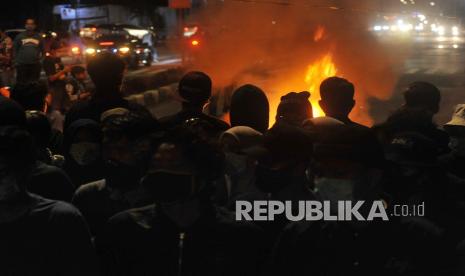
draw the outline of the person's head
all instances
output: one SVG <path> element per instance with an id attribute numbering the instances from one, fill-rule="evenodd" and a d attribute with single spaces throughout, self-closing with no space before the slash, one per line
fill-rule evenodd
<path id="1" fill-rule="evenodd" d="M 231 99 L 230 116 L 231 127 L 240 126 L 248 126 L 262 133 L 263 133 L 269 128 L 269 102 L 264 92 L 259 88 L 251 84 L 247 84 L 240 87 L 234 92 Z"/>
<path id="2" fill-rule="evenodd" d="M 111 185 L 132 185 L 136 184 L 141 176 L 145 171 L 150 157 L 153 145 L 151 135 L 154 129 L 155 123 L 149 112 L 130 111 L 129 113 L 121 115 L 116 115 L 109 117 L 102 123 L 103 137 L 103 159 L 106 165 L 107 171 L 107 179 Z"/>
<path id="3" fill-rule="evenodd" d="M 191 130 L 183 126 L 179 126 L 167 133 L 162 142 L 157 148 L 152 156 L 147 175 L 144 178 L 144 185 L 153 195 L 156 202 L 169 204 L 169 203 L 185 201 L 194 198 L 204 200 L 210 196 L 211 188 L 211 181 L 220 176 L 223 166 L 224 156 L 216 145 L 208 141 L 203 139 Z"/>
<path id="4" fill-rule="evenodd" d="M 26 116 L 24 110 L 17 102 L 7 98 L 0 96 L 0 126 L 9 125 L 14 125 L 24 127 L 26 126 Z"/>
<path id="5" fill-rule="evenodd" d="M 27 125 L 27 129 L 32 136 L 35 142 L 36 147 L 42 149 L 48 147 L 52 131 L 50 123 L 45 113 L 39 111 L 31 110 L 26 111 Z"/>
<path id="6" fill-rule="evenodd" d="M 435 114 L 439 111 L 439 106 L 441 98 L 440 92 L 438 88 L 432 84 L 427 82 L 415 82 L 410 84 L 404 93 L 405 106 L 408 108 L 423 109 Z"/>
<path id="7" fill-rule="evenodd" d="M 188 109 L 192 109 L 201 110 L 209 100 L 211 96 L 212 92 L 212 82 L 209 76 L 203 72 L 195 71 L 191 71 L 184 75 L 180 81 L 178 87 L 178 91 L 179 95 L 182 99 L 183 103 L 183 108 Z"/>
<path id="8" fill-rule="evenodd" d="M 117 55 L 106 52 L 98 54 L 89 61 L 87 68 L 89 74 L 96 88 L 94 98 L 110 98 L 121 97 L 120 92 L 120 88 L 122 84 L 123 79 L 125 70 L 125 64 L 123 60 Z"/>
<path id="9" fill-rule="evenodd" d="M 444 130 L 448 133 L 450 137 L 450 141 L 449 146 L 452 151 L 456 154 L 460 156 L 465 157 L 465 104 L 458 104 L 455 108 L 452 118 L 449 122 L 444 125 Z"/>
<path id="10" fill-rule="evenodd" d="M 0 29 L 0 38 L 2 38 L 6 37 L 6 34 L 3 29 Z"/>
<path id="11" fill-rule="evenodd" d="M 76 80 L 83 81 L 87 79 L 87 74 L 86 69 L 82 66 L 73 66 L 71 70 L 71 73 L 72 77 L 76 79 Z"/>
<path id="12" fill-rule="evenodd" d="M 320 86 L 320 94 L 321 100 L 319 101 L 319 105 L 327 116 L 336 118 L 341 119 L 346 119 L 353 108 L 355 104 L 354 95 L 354 85 L 346 79 L 338 77 L 330 77 L 323 81 Z"/>
<path id="13" fill-rule="evenodd" d="M 310 93 L 306 91 L 296 93 L 298 92 L 291 92 L 281 97 L 281 100 L 279 104 L 277 109 L 276 122 L 284 122 L 293 125 L 300 126 L 303 122 L 305 120 L 313 117 L 313 113 L 311 104 L 309 100 Z"/>
<path id="14" fill-rule="evenodd" d="M 25 29 L 30 32 L 31 32 L 35 31 L 37 26 L 36 23 L 35 19 L 31 18 L 27 18 L 29 19 L 26 19 L 25 24 Z"/>
<path id="15" fill-rule="evenodd" d="M 101 157 L 101 152 L 100 148 L 101 142 L 101 129 L 98 123 L 89 119 L 80 119 L 75 121 L 65 130 L 64 141 L 64 148 L 66 159 L 76 165 L 76 166 L 83 167 L 94 165 Z"/>
<path id="16" fill-rule="evenodd" d="M 11 92 L 11 98 L 17 102 L 26 110 L 31 110 L 44 111 L 45 107 L 45 99 L 48 93 L 48 88 L 46 83 L 42 81 L 36 81 L 38 82 L 24 83 L 17 83 L 13 88 Z"/>
<path id="17" fill-rule="evenodd" d="M 28 178 L 30 176 L 31 170 L 35 161 L 35 152 L 33 140 L 30 134 L 25 130 L 17 126 L 1 126 L 0 131 L 0 202 L 4 202 L 14 198 L 19 194 L 25 192 Z"/>

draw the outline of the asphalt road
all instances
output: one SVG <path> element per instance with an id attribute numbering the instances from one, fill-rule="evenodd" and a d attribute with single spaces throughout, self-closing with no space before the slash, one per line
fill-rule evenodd
<path id="1" fill-rule="evenodd" d="M 421 37 L 412 37 L 408 43 L 396 43 L 395 39 L 381 38 L 382 43 L 391 43 L 393 47 L 409 47 L 406 55 L 402 57 L 403 61 L 398 68 L 395 68 L 398 74 L 398 79 L 391 98 L 386 101 L 370 101 L 371 116 L 378 122 L 383 121 L 392 111 L 402 104 L 402 90 L 410 83 L 414 81 L 428 81 L 438 86 L 442 93 L 441 108 L 440 112 L 436 116 L 436 122 L 441 125 L 450 120 L 454 106 L 459 103 L 465 103 L 465 44 L 464 37 L 458 38 Z"/>

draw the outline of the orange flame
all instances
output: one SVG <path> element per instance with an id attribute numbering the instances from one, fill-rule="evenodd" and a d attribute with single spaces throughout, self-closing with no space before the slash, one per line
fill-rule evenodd
<path id="1" fill-rule="evenodd" d="M 324 116 L 324 113 L 321 109 L 318 102 L 320 100 L 319 87 L 322 81 L 329 77 L 335 76 L 337 72 L 337 69 L 333 61 L 332 53 L 329 53 L 324 56 L 312 64 L 308 66 L 307 72 L 305 76 L 305 82 L 308 86 L 308 89 L 312 95 L 310 100 L 313 108 L 313 113 L 314 117 Z"/>
<path id="2" fill-rule="evenodd" d="M 324 37 L 325 33 L 325 28 L 321 26 L 318 26 L 315 32 L 314 37 L 314 41 L 317 42 L 319 41 Z"/>

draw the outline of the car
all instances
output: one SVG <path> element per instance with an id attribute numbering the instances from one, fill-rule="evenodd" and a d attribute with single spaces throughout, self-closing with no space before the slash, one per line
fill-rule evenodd
<path id="1" fill-rule="evenodd" d="M 93 41 L 88 42 L 84 51 L 86 59 L 90 59 L 99 53 L 104 52 L 110 52 L 119 55 L 127 64 L 131 68 L 136 68 L 141 65 L 150 66 L 153 60 L 152 56 L 152 52 L 149 46 L 136 37 L 131 36 L 125 33 L 113 33 L 109 34 L 101 35 Z"/>

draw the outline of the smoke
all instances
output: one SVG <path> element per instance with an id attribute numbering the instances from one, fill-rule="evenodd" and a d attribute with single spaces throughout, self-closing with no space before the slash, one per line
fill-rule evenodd
<path id="1" fill-rule="evenodd" d="M 392 70 L 398 62 L 390 49 L 390 54 L 368 31 L 370 20 L 377 8 L 373 1 L 344 1 L 262 0 L 227 0 L 208 3 L 196 13 L 191 16 L 189 21 L 200 25 L 205 32 L 202 47 L 191 69 L 202 70 L 211 75 L 216 86 L 220 87 L 232 84 L 239 85 L 246 83 L 252 83 L 261 87 L 268 94 L 273 110 L 279 101 L 280 96 L 292 91 L 309 90 L 305 80 L 305 75 L 309 65 L 331 52 L 339 76 L 345 77 L 355 84 L 357 104 L 351 114 L 351 118 L 362 123 L 372 123 L 369 113 L 368 98 L 389 99 L 397 78 Z M 320 91 L 309 91 L 315 95 Z"/>

